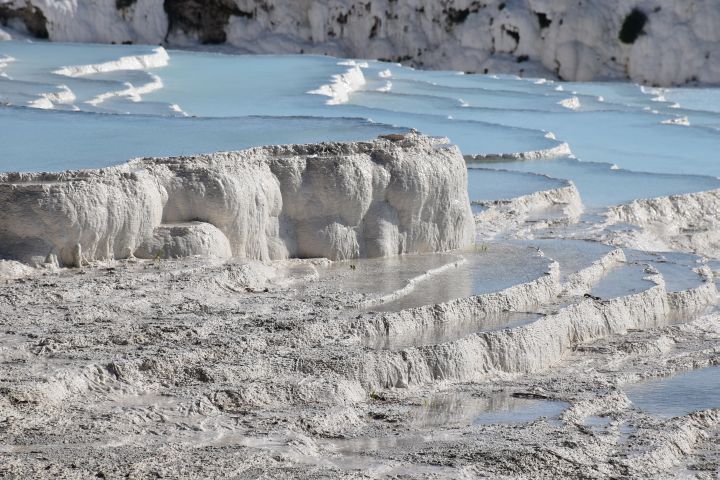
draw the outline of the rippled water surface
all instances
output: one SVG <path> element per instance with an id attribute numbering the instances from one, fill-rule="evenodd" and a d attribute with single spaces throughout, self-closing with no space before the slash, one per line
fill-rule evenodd
<path id="1" fill-rule="evenodd" d="M 509 199 L 534 193 L 539 191 L 555 189 L 569 184 L 565 181 L 539 174 L 481 168 L 468 168 L 468 194 L 471 202 L 484 202 Z"/>

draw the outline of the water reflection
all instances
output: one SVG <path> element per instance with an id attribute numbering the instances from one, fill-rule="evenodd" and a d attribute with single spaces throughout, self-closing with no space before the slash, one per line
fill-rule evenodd
<path id="1" fill-rule="evenodd" d="M 544 275 L 549 269 L 550 260 L 542 257 L 536 249 L 503 244 L 477 245 L 475 252 L 465 255 L 466 262 L 453 268 L 434 275 L 426 281 L 419 282 L 411 292 L 396 300 L 372 307 L 373 311 L 395 311 L 422 306 L 442 303 L 459 298 L 500 291 L 518 284 L 530 282 Z"/>
<path id="2" fill-rule="evenodd" d="M 671 417 L 685 415 L 694 411 L 712 408 L 720 408 L 720 366 L 714 366 L 678 374 L 668 377 L 642 381 L 625 388 L 626 393 L 636 407 L 649 413 L 666 417 Z"/>
<path id="3" fill-rule="evenodd" d="M 449 425 L 467 424 L 478 425 L 528 423 L 543 417 L 556 418 L 570 405 L 566 402 L 528 395 L 503 391 L 493 393 L 485 397 L 476 396 L 465 393 L 433 396 L 412 416 L 411 425 L 425 428 Z"/>

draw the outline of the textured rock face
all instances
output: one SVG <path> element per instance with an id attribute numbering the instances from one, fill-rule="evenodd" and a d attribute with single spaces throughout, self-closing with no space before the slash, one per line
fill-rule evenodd
<path id="1" fill-rule="evenodd" d="M 77 265 L 86 260 L 127 257 L 134 254 L 145 258 L 186 256 L 195 254 L 270 259 L 293 257 L 325 257 L 333 259 L 386 256 L 404 253 L 441 251 L 462 247 L 473 242 L 474 225 L 467 195 L 467 179 L 464 161 L 456 147 L 412 133 L 404 137 L 382 138 L 370 143 L 332 143 L 315 145 L 270 147 L 192 157 L 135 160 L 127 164 L 103 170 L 69 172 L 57 174 L 8 174 L 0 177 L 0 255 L 26 261 L 41 261 L 53 253 L 63 265 Z"/>
<path id="2" fill-rule="evenodd" d="M 135 42 L 177 45 L 224 42 L 245 51 L 256 53 L 320 53 L 341 56 L 387 59 L 427 68 L 547 75 L 551 73 L 567 80 L 588 80 L 600 77 L 627 78 L 644 83 L 666 85 L 698 81 L 712 83 L 720 81 L 718 55 L 720 11 L 716 0 L 594 0 L 579 2 L 572 0 L 451 0 L 440 2 L 425 0 L 215 0 L 201 3 L 196 0 L 105 0 L 79 2 L 75 0 L 6 0 L 0 9 L 0 21 L 11 26 L 23 25 L 33 35 L 48 35 L 53 41 Z"/>
<path id="3" fill-rule="evenodd" d="M 22 6 L 17 6 L 0 4 L 0 24 L 5 25 L 21 24 L 30 34 L 38 38 L 48 38 L 48 33 L 46 25 L 47 21 L 41 10 L 29 4 Z"/>
<path id="4" fill-rule="evenodd" d="M 472 202 L 486 208 L 474 216 L 480 237 L 490 237 L 504 230 L 515 228 L 523 223 L 532 215 L 539 212 L 555 211 L 560 216 L 570 219 L 577 219 L 583 211 L 582 201 L 579 192 L 573 183 L 568 182 L 567 186 L 536 192 L 506 200 L 486 202 Z"/>
<path id="5" fill-rule="evenodd" d="M 221 258 L 230 258 L 232 254 L 232 249 L 226 236 L 216 227 L 208 223 L 200 222 L 190 222 L 181 224 L 166 224 L 155 228 L 152 238 L 142 244 L 135 252 L 136 257 L 149 259 L 160 258 L 179 258 L 197 255 L 204 256 L 215 256 Z"/>
<path id="6" fill-rule="evenodd" d="M 405 349 L 400 352 L 378 351 L 367 354 L 358 364 L 358 375 L 362 382 L 373 386 L 392 387 L 404 387 L 440 380 L 463 381 L 478 381 L 494 373 L 522 373 L 535 372 L 557 363 L 573 345 L 624 332 L 632 328 L 648 328 L 662 324 L 669 310 L 667 297 L 662 284 L 635 295 L 610 300 L 600 304 L 587 299 L 527 325 L 516 329 L 473 334 L 453 342 Z"/>
<path id="7" fill-rule="evenodd" d="M 720 220 L 717 215 L 720 210 L 720 190 L 709 191 L 634 201 L 628 204 L 617 206 L 610 209 L 607 216 L 607 224 L 625 223 L 642 227 L 640 231 L 616 232 L 611 238 L 616 243 L 637 248 L 665 250 L 675 249 L 689 251 L 713 258 L 720 258 Z"/>

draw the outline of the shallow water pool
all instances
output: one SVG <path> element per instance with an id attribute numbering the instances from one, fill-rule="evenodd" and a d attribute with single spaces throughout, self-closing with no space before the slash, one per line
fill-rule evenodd
<path id="1" fill-rule="evenodd" d="M 713 408 L 720 408 L 720 367 L 714 366 L 676 374 L 672 376 L 642 381 L 625 387 L 626 394 L 637 408 L 652 414 L 667 417 L 681 416 L 695 411 Z"/>
<path id="2" fill-rule="evenodd" d="M 533 281 L 543 276 L 548 272 L 551 261 L 541 256 L 532 248 L 493 243 L 476 247 L 476 251 L 464 255 L 467 261 L 454 268 L 444 270 L 416 284 L 410 292 L 395 300 L 370 307 L 375 311 L 394 311 L 442 303 L 455 299 L 499 291 L 521 283 Z"/>

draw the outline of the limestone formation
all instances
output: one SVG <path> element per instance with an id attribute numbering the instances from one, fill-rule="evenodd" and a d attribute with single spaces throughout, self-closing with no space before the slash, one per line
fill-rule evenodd
<path id="1" fill-rule="evenodd" d="M 357 58 L 375 58 L 427 68 L 556 77 L 580 82 L 597 78 L 620 78 L 653 85 L 669 85 L 699 82 L 716 84 L 720 78 L 717 58 L 720 15 L 716 0 L 645 0 L 631 3 L 625 0 L 554 1 L 546 0 L 373 0 L 164 0 L 5 0 L 0 3 L 0 38 L 30 35 L 55 41 L 164 44 L 175 47 L 220 44 L 248 53 L 308 53 Z M 577 102 L 567 104 L 573 109 Z"/>
<path id="2" fill-rule="evenodd" d="M 404 253 L 446 251 L 473 243 L 474 225 L 467 193 L 467 176 L 460 150 L 442 141 L 412 133 L 398 139 L 380 138 L 372 142 L 277 146 L 189 157 L 137 159 L 113 168 L 56 173 L 4 174 L 0 178 L 0 256 L 38 264 L 50 254 L 56 254 L 61 265 L 77 265 L 84 261 L 131 257 L 177 257 L 197 254 L 267 260 L 294 257 L 324 257 L 335 259 L 390 256 Z"/>

